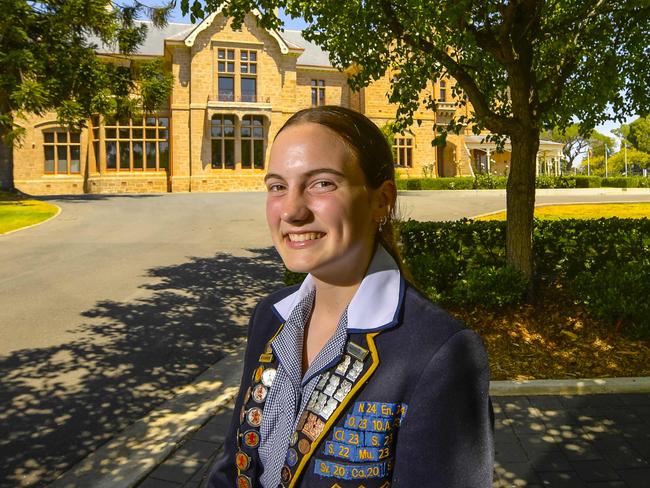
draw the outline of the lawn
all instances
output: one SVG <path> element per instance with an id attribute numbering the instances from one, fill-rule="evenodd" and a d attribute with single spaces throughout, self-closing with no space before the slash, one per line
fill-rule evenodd
<path id="1" fill-rule="evenodd" d="M 620 218 L 650 218 L 650 202 L 644 202 L 642 203 L 618 203 L 596 204 L 584 204 L 550 205 L 539 206 L 535 208 L 535 217 L 543 219 L 567 219 L 571 218 L 582 219 L 591 219 L 617 217 Z M 506 217 L 506 211 L 491 214 L 477 218 L 477 220 L 504 220 Z"/>
<path id="2" fill-rule="evenodd" d="M 50 218 L 58 212 L 58 207 L 45 202 L 29 199 L 20 195 L 4 192 L 0 192 L 0 234 L 4 234 L 11 231 L 39 223 Z"/>

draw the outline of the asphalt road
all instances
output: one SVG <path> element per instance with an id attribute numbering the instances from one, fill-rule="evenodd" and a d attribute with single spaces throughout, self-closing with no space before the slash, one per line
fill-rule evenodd
<path id="1" fill-rule="evenodd" d="M 204 193 L 186 194 L 54 197 L 46 199 L 62 208 L 60 216 L 39 226 L 0 237 L 0 486 L 43 486 L 111 437 L 173 395 L 175 389 L 185 385 L 231 349 L 240 346 L 250 308 L 261 297 L 281 285 L 282 267 L 265 228 L 263 193 Z M 450 220 L 500 210 L 505 207 L 505 192 L 497 191 L 406 192 L 400 195 L 398 208 L 402 217 L 423 220 Z M 650 201 L 650 192 L 590 191 L 539 192 L 537 203 L 592 201 Z"/>

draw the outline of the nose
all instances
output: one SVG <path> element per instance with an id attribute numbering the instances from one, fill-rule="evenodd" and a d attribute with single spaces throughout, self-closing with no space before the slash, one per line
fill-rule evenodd
<path id="1" fill-rule="evenodd" d="M 288 192 L 283 200 L 283 203 L 281 211 L 281 219 L 286 222 L 294 224 L 297 223 L 304 222 L 309 219 L 310 212 L 307 200 L 301 190 L 296 188 Z"/>

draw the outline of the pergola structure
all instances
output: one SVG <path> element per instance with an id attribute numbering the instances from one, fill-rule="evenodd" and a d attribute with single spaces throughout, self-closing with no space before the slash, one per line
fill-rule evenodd
<path id="1" fill-rule="evenodd" d="M 498 151 L 495 143 L 490 141 L 486 141 L 484 135 L 469 135 L 464 138 L 465 145 L 471 157 L 472 163 L 472 173 L 476 169 L 482 173 L 495 174 L 506 174 L 510 164 L 511 145 L 509 139 L 505 142 L 502 151 Z M 557 176 L 561 174 L 560 163 L 563 156 L 562 152 L 563 144 L 552 141 L 540 140 L 536 163 L 536 175 L 545 174 Z"/>

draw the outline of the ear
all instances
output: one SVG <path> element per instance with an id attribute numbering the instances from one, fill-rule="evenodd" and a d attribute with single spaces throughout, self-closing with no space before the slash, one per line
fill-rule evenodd
<path id="1" fill-rule="evenodd" d="M 395 207 L 397 195 L 396 187 L 394 181 L 384 181 L 379 188 L 375 189 L 375 200 L 374 217 L 376 221 L 380 221 L 384 217 L 389 218 L 391 213 Z"/>

